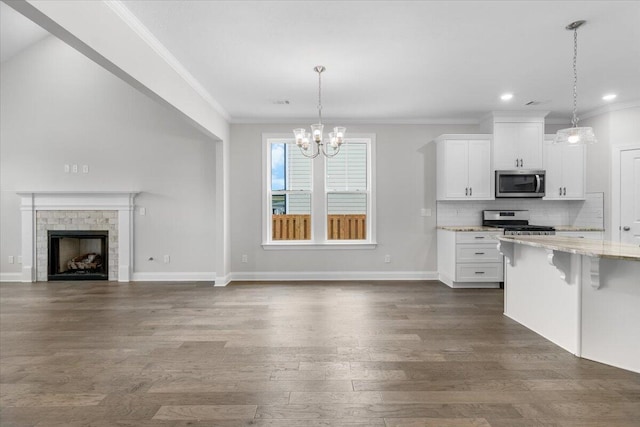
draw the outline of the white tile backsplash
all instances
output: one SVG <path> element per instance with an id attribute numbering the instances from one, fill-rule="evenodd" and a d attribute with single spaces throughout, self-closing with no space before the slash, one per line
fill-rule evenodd
<path id="1" fill-rule="evenodd" d="M 604 193 L 587 193 L 585 201 L 569 201 L 513 199 L 506 199 L 486 201 L 437 201 L 437 226 L 452 226 L 459 225 L 463 226 L 482 225 L 482 210 L 509 209 L 513 210 L 518 209 L 529 210 L 531 224 L 553 226 L 566 225 L 604 228 Z"/>

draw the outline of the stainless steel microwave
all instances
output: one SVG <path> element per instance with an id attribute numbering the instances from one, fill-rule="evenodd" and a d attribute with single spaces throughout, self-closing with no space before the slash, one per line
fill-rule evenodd
<path id="1" fill-rule="evenodd" d="M 541 198 L 545 196 L 545 170 L 495 170 L 495 198 Z"/>

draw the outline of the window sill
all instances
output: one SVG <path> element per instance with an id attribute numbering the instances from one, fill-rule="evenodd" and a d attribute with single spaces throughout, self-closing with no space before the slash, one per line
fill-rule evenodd
<path id="1" fill-rule="evenodd" d="M 289 241 L 285 243 L 276 242 L 262 243 L 262 247 L 266 250 L 352 250 L 356 249 L 360 250 L 364 249 L 368 250 L 377 248 L 377 243 L 373 242 L 361 242 L 347 241 L 338 243 L 330 242 L 325 243 L 309 242 L 298 242 L 294 243 Z"/>

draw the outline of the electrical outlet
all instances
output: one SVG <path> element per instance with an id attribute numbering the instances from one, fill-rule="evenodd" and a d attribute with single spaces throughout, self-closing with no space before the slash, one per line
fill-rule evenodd
<path id="1" fill-rule="evenodd" d="M 390 263 L 391 261 L 391 256 L 387 254 L 386 256 L 385 254 L 384 261 L 386 263 Z"/>
<path id="2" fill-rule="evenodd" d="M 17 256 L 17 262 L 18 264 L 22 264 L 22 256 Z"/>
<path id="3" fill-rule="evenodd" d="M 75 164 L 73 165 L 72 166 L 72 172 L 74 173 L 78 173 L 78 166 L 79 165 Z"/>
<path id="4" fill-rule="evenodd" d="M 170 263 L 170 256 L 168 255 L 164 255 L 164 263 Z"/>
<path id="5" fill-rule="evenodd" d="M 425 217 L 429 217 L 432 216 L 432 210 L 429 208 L 425 208 L 421 209 L 421 216 Z"/>
<path id="6" fill-rule="evenodd" d="M 8 260 L 9 264 L 14 264 L 14 256 L 8 256 Z"/>
<path id="7" fill-rule="evenodd" d="M 248 261 L 248 256 L 245 254 L 243 254 L 241 258 L 241 262 L 243 263 L 247 263 Z"/>
<path id="8" fill-rule="evenodd" d="M 70 166 L 69 164 L 65 164 L 64 167 L 64 171 L 65 173 L 69 173 L 70 171 Z"/>
<path id="9" fill-rule="evenodd" d="M 82 172 L 85 173 L 89 173 L 89 166 L 87 165 L 83 165 L 82 168 Z"/>
<path id="10" fill-rule="evenodd" d="M 146 208 L 142 207 L 140 207 L 139 210 L 141 216 L 145 216 L 146 214 Z"/>

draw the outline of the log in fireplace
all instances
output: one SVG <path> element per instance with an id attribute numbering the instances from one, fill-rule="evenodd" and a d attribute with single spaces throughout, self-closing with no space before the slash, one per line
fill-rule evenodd
<path id="1" fill-rule="evenodd" d="M 72 230 L 48 230 L 48 280 L 108 280 L 108 230 L 90 231 Z"/>

